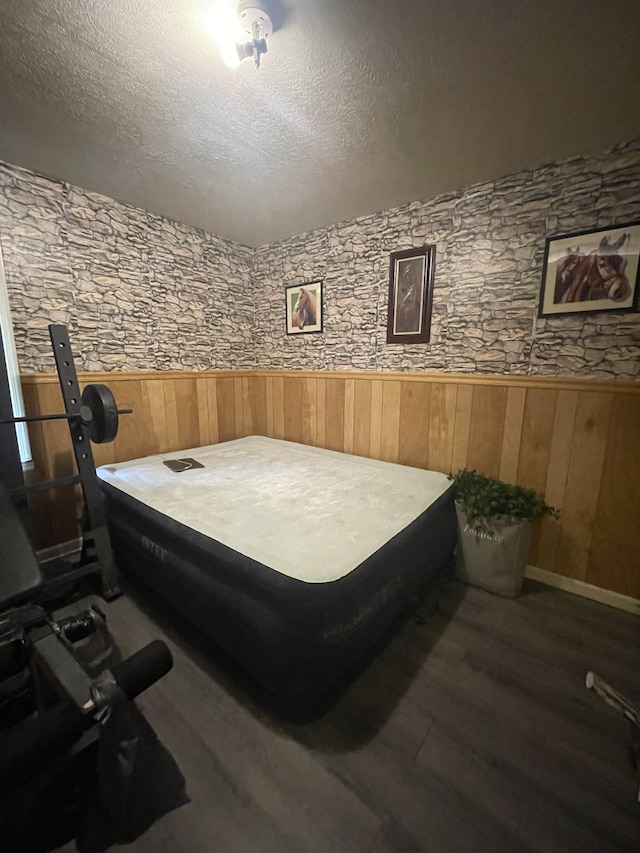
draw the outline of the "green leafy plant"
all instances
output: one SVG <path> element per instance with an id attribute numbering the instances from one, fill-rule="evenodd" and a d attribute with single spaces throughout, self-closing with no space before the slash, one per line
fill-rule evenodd
<path id="1" fill-rule="evenodd" d="M 494 478 L 478 473 L 474 470 L 461 469 L 455 474 L 449 473 L 449 479 L 454 481 L 456 500 L 467 516 L 467 523 L 472 530 L 479 533 L 492 533 L 491 520 L 497 517 L 507 517 L 536 523 L 546 516 L 559 518 L 559 511 L 547 503 L 535 490 L 509 484 Z"/>

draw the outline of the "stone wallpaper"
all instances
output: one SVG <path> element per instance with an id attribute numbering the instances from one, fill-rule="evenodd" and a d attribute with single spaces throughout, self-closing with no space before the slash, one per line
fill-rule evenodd
<path id="1" fill-rule="evenodd" d="M 474 372 L 633 379 L 640 374 L 640 313 L 598 313 L 539 319 L 537 315 L 545 237 L 640 220 L 640 137 L 592 159 L 576 158 L 481 184 L 451 194 L 358 218 L 255 250 L 83 190 L 0 162 L 0 235 L 22 371 L 52 371 L 53 365 L 46 326 L 50 322 L 68 323 L 79 368 L 90 370 L 283 368 L 287 369 Z M 386 345 L 389 252 L 436 243 L 436 261 L 431 340 L 429 344 Z M 285 335 L 284 286 L 324 278 L 324 334 Z"/>
<path id="2" fill-rule="evenodd" d="M 603 378 L 636 379 L 640 370 L 640 313 L 597 313 L 538 319 L 537 314 L 546 237 L 640 220 L 640 137 L 595 159 L 576 158 L 481 184 L 426 202 L 419 202 L 336 225 L 256 250 L 252 285 L 261 302 L 256 318 L 256 351 L 259 368 L 481 372 Z M 430 344 L 386 345 L 386 329 L 390 251 L 436 243 L 435 283 Z M 319 278 L 324 278 L 324 335 L 289 336 L 284 335 L 284 286 Z"/>
<path id="3" fill-rule="evenodd" d="M 84 190 L 0 163 L 0 237 L 20 365 L 23 371 L 54 371 L 47 326 L 51 322 L 68 323 L 77 369 L 102 370 L 241 368 L 254 365 L 250 314 L 238 307 L 248 288 L 253 257 L 251 249 Z"/>

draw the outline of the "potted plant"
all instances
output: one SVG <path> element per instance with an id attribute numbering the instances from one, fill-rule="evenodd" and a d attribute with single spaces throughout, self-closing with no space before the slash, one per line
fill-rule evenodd
<path id="1" fill-rule="evenodd" d="M 558 518 L 559 512 L 534 490 L 512 485 L 472 470 L 463 469 L 448 476 L 454 481 L 458 532 L 456 575 L 462 580 L 503 596 L 514 597 L 519 595 L 530 551 L 533 524 L 547 516 Z"/>

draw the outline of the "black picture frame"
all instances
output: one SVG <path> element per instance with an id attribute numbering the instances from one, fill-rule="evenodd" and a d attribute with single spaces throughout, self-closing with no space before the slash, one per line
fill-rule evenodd
<path id="1" fill-rule="evenodd" d="M 634 222 L 560 235 L 546 238 L 538 316 L 547 317 L 608 311 L 621 312 L 637 312 L 640 281 L 640 222 Z"/>
<path id="2" fill-rule="evenodd" d="M 294 335 L 322 333 L 323 329 L 323 280 L 319 279 L 296 285 L 285 286 L 285 326 L 287 335 Z"/>
<path id="3" fill-rule="evenodd" d="M 390 254 L 389 290 L 388 298 L 387 343 L 396 344 L 427 343 L 430 339 L 430 330 L 432 309 L 436 245 L 426 245 L 421 247 L 394 252 Z"/>

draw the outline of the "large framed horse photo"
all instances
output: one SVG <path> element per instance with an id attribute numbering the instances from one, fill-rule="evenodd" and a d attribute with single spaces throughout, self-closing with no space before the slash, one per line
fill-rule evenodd
<path id="1" fill-rule="evenodd" d="M 552 237 L 546 240 L 539 310 L 540 317 L 600 311 L 630 312 L 638 310 L 640 239 L 640 221 L 616 226 Z"/>

